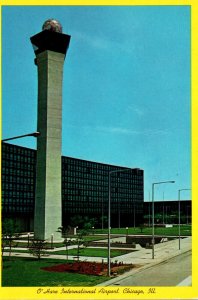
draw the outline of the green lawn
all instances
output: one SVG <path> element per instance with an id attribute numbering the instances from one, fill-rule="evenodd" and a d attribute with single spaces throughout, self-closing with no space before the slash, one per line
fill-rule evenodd
<path id="1" fill-rule="evenodd" d="M 90 236 L 85 236 L 84 239 L 85 242 L 94 241 L 96 241 L 101 240 L 105 238 L 104 236 L 96 235 L 88 235 Z M 18 241 L 16 239 L 16 247 L 20 247 L 25 248 L 28 246 L 27 238 L 26 238 L 21 239 L 22 240 L 24 240 L 24 242 Z M 53 243 L 53 247 L 60 248 L 60 247 L 64 247 L 65 245 L 65 244 L 61 242 L 59 243 Z M 76 237 L 77 236 L 72 236 L 67 238 L 69 239 L 67 240 L 71 239 L 75 239 Z M 46 246 L 50 248 L 51 247 L 51 243 L 47 243 Z M 30 240 L 29 243 L 31 245 L 33 240 Z M 19 239 L 20 241 L 20 237 Z"/>
<path id="2" fill-rule="evenodd" d="M 135 227 L 137 228 L 129 228 L 128 230 L 125 228 L 112 228 L 111 230 L 111 234 L 126 235 L 126 234 L 141 235 L 139 234 L 146 235 L 152 235 L 152 227 L 146 227 L 141 230 L 139 227 Z M 103 239 L 107 239 L 108 229 L 95 229 L 94 232 L 96 234 L 89 235 L 84 237 L 85 242 L 102 240 Z M 176 225 L 171 228 L 169 228 L 159 227 L 155 226 L 155 235 L 173 236 L 177 236 L 178 234 L 178 226 Z M 191 225 L 181 225 L 180 230 L 181 228 L 181 235 L 186 236 L 191 236 Z M 15 242 L 17 243 L 17 247 L 27 247 L 27 242 L 23 241 L 25 242 Z M 65 246 L 65 244 L 63 243 L 54 243 L 53 246 L 57 248 Z M 51 247 L 51 243 L 46 244 L 49 248 Z M 69 238 L 76 238 L 76 236 L 73 236 Z M 30 243 L 31 245 L 31 240 Z"/>
<path id="3" fill-rule="evenodd" d="M 151 227 L 146 227 L 141 230 L 139 227 L 134 228 L 132 227 L 128 228 L 128 230 L 125 228 L 112 228 L 111 230 L 111 234 L 126 235 L 127 233 L 129 234 L 133 234 L 137 235 L 141 234 L 146 235 L 152 234 L 152 227 L 150 226 Z M 94 233 L 84 237 L 84 241 L 96 241 L 101 240 L 107 238 L 108 230 L 109 229 L 94 229 Z M 169 228 L 159 227 L 155 226 L 155 234 L 164 235 L 178 235 L 178 227 L 179 226 L 175 225 L 171 228 Z M 191 225 L 181 225 L 180 230 L 181 228 L 181 235 L 183 235 L 187 236 L 191 235 Z M 16 242 L 18 245 L 18 247 L 27 247 L 27 241 L 26 243 L 27 238 L 19 238 L 19 240 L 25 239 L 24 240 L 24 242 Z M 65 243 L 54 243 L 53 246 L 56 247 L 63 247 Z M 69 239 L 71 238 L 72 239 L 77 237 L 75 236 L 71 236 L 67 238 Z M 47 243 L 48 247 L 51 247 L 51 243 Z M 32 240 L 30 240 L 31 244 Z"/>
<path id="4" fill-rule="evenodd" d="M 138 234 L 147 235 L 151 235 L 152 233 L 152 227 L 146 227 L 141 230 L 139 227 L 135 227 L 137 228 L 128 228 L 128 230 L 125 228 L 112 228 L 111 230 L 111 234 L 118 234 L 124 235 L 129 234 L 140 235 Z M 155 226 L 155 233 L 156 235 L 177 236 L 178 234 L 178 227 L 177 225 L 173 225 L 175 226 L 169 228 L 159 227 Z M 192 235 L 191 234 L 191 225 L 181 225 L 180 230 L 181 228 L 181 235 L 188 236 Z M 95 233 L 100 234 L 106 234 L 108 233 L 108 229 L 102 229 L 104 230 L 99 229 L 95 229 Z"/>
<path id="5" fill-rule="evenodd" d="M 91 248 L 86 248 L 82 249 L 81 247 L 80 252 L 80 256 L 88 256 L 97 257 L 106 258 L 108 254 L 108 250 L 107 249 Z M 112 258 L 118 256 L 126 254 L 135 250 L 121 250 L 111 249 L 111 256 Z M 48 252 L 48 254 L 51 255 L 65 255 L 66 257 L 66 250 L 60 250 L 58 251 Z M 27 249 L 21 250 L 17 250 L 17 248 L 12 248 L 12 252 L 15 253 L 29 253 L 29 250 Z M 77 256 L 77 249 L 72 249 L 68 250 L 68 255 L 75 256 Z M 9 250 L 7 249 L 3 252 L 9 252 Z M 47 251 L 45 251 L 46 252 L 47 254 Z"/>
<path id="6" fill-rule="evenodd" d="M 101 257 L 105 257 L 105 259 L 108 255 L 108 251 L 107 249 L 93 248 L 83 248 L 85 249 L 80 249 L 80 256 L 84 256 Z M 128 250 L 119 250 L 111 249 L 111 257 L 114 257 L 126 254 L 130 252 L 132 252 L 130 248 L 129 252 Z M 72 249 L 68 250 L 68 255 L 75 256 L 77 255 L 77 249 Z M 53 254 L 64 255 L 66 255 L 66 251 L 64 250 L 60 250 L 62 251 L 54 251 Z"/>
<path id="7" fill-rule="evenodd" d="M 94 286 L 102 282 L 106 281 L 109 277 L 101 276 L 96 276 L 79 274 L 75 273 L 59 272 L 50 272 L 41 270 L 41 266 L 42 267 L 52 266 L 58 264 L 65 263 L 65 260 L 59 260 L 49 259 L 43 258 L 39 261 L 33 258 L 23 258 L 11 257 L 9 261 L 9 257 L 4 257 L 3 260 L 2 283 L 2 287 L 24 287 L 47 286 Z"/>

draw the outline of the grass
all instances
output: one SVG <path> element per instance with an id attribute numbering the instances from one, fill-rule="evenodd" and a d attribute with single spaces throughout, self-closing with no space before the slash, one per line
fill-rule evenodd
<path id="1" fill-rule="evenodd" d="M 146 227 L 141 231 L 142 230 L 138 227 L 134 228 L 128 228 L 128 230 L 125 228 L 112 228 L 111 230 L 111 234 L 126 235 L 126 234 L 141 235 L 151 235 L 152 233 L 152 227 Z M 156 235 L 173 236 L 177 236 L 178 234 L 178 230 L 179 230 L 177 225 L 172 226 L 174 227 L 167 228 L 163 227 L 159 227 L 155 226 L 155 233 Z M 181 228 L 181 235 L 187 236 L 191 236 L 191 225 L 181 225 L 180 230 Z M 100 234 L 106 234 L 108 233 L 108 229 L 95 229 L 95 233 Z"/>
<path id="2" fill-rule="evenodd" d="M 96 235 L 88 235 L 90 236 L 85 236 L 84 239 L 86 242 L 95 241 L 97 241 L 105 239 L 107 237 Z"/>
<path id="3" fill-rule="evenodd" d="M 128 234 L 139 235 L 152 235 L 152 227 L 146 227 L 142 230 L 138 227 L 134 228 L 129 228 L 127 231 L 126 228 L 112 228 L 111 230 L 111 234 L 124 235 Z M 108 229 L 94 229 L 94 234 L 83 237 L 85 242 L 94 241 L 98 241 L 100 240 L 107 239 Z M 177 236 L 179 231 L 177 225 L 174 225 L 174 226 L 170 228 L 158 227 L 155 226 L 155 235 L 170 236 Z M 191 236 L 191 225 L 181 225 L 180 229 L 181 233 L 181 235 L 186 236 Z M 28 243 L 24 241 L 25 242 L 20 242 L 16 241 L 17 246 L 15 247 L 27 247 Z M 53 243 L 53 247 L 60 248 L 58 247 L 63 247 L 66 245 L 63 243 Z M 51 247 L 51 243 L 46 243 L 49 248 Z M 73 236 L 69 238 L 76 238 L 76 236 Z M 30 239 L 30 245 L 32 241 Z"/>
<path id="4" fill-rule="evenodd" d="M 105 257 L 105 259 L 108 255 L 108 251 L 107 249 L 93 248 L 83 248 L 85 249 L 80 249 L 80 256 L 84 256 L 99 257 Z M 126 254 L 133 251 L 129 250 L 118 250 L 112 249 L 111 252 L 111 257 L 114 257 Z M 77 249 L 72 249 L 68 250 L 68 255 L 75 256 L 77 256 Z M 60 251 L 54 251 L 53 254 L 64 255 L 66 255 L 66 251 L 64 250 Z"/>
<path id="5" fill-rule="evenodd" d="M 97 241 L 105 239 L 104 238 L 104 236 L 94 235 L 88 235 L 90 236 L 85 236 L 84 239 L 85 242 L 93 241 Z M 16 247 L 19 247 L 24 248 L 28 247 L 28 245 L 27 238 L 22 238 L 21 240 L 24 240 L 24 243 L 23 241 L 17 241 L 17 238 L 16 241 Z M 57 248 L 64 247 L 65 245 L 65 244 L 61 242 L 59 243 L 53 243 L 53 247 Z M 51 247 L 51 243 L 47 243 L 46 246 L 50 248 Z M 77 237 L 75 236 L 71 236 L 73 237 L 68 237 L 68 241 L 70 238 L 73 239 Z M 29 244 L 31 245 L 33 240 L 31 239 L 30 238 Z M 18 239 L 20 240 L 20 238 Z"/>
<path id="6" fill-rule="evenodd" d="M 9 258 L 4 256 L 3 260 L 2 283 L 2 287 L 24 287 L 47 286 L 94 286 L 107 280 L 108 280 L 108 277 L 102 276 L 96 276 L 65 272 L 61 273 L 57 272 L 48 272 L 40 269 L 43 267 L 47 267 L 52 266 L 58 264 L 65 263 L 65 260 L 61 260 L 49 259 L 44 258 L 39 261 L 34 259 L 28 258 L 19 258 L 13 257 Z"/>
<path id="7" fill-rule="evenodd" d="M 82 249 L 81 247 L 80 252 L 80 256 L 84 256 L 99 257 L 103 258 L 104 257 L 106 258 L 108 254 L 108 250 L 107 249 L 91 248 L 86 248 Z M 132 252 L 132 250 L 120 250 L 112 249 L 111 252 L 111 256 L 112 258 L 118 256 L 126 254 L 130 252 Z M 66 257 L 66 250 L 60 250 L 58 251 L 48 252 L 48 254 L 51 255 L 65 255 Z M 17 248 L 13 248 L 12 251 L 14 253 L 29 253 L 29 250 L 27 249 L 21 250 L 17 250 Z M 77 249 L 72 249 L 68 250 L 68 255 L 73 256 L 77 256 Z M 9 250 L 7 249 L 3 252 L 9 252 Z M 47 251 L 45 251 L 46 252 L 47 254 Z"/>

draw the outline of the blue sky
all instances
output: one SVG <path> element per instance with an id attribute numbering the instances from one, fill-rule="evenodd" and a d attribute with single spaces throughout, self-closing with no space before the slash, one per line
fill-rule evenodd
<path id="1" fill-rule="evenodd" d="M 144 169 L 145 173 L 145 200 L 151 199 L 151 187 L 153 182 L 175 180 L 175 184 L 157 185 L 155 191 L 155 198 L 159 200 L 165 199 L 169 200 L 178 198 L 178 189 L 191 187 L 191 136 L 190 129 L 191 125 L 190 112 L 191 107 L 190 90 L 190 6 L 51 6 L 3 6 L 2 11 L 2 59 L 3 63 L 2 72 L 2 102 L 3 138 L 5 138 L 36 131 L 37 121 L 37 70 L 34 64 L 34 53 L 29 38 L 35 34 L 41 31 L 42 25 L 47 18 L 57 18 L 62 24 L 64 33 L 71 35 L 71 41 L 64 67 L 63 98 L 63 122 L 62 155 L 69 156 L 99 162 L 113 164 L 120 166 L 137 167 Z M 32 138 L 25 138 L 12 143 L 27 147 L 36 148 L 36 141 Z M 181 199 L 188 199 L 192 196 L 186 191 L 181 194 Z"/>

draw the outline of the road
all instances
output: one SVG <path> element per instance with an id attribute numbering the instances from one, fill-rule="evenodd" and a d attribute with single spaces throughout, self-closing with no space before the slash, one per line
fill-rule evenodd
<path id="1" fill-rule="evenodd" d="M 141 271 L 123 279 L 116 282 L 112 285 L 127 286 L 176 286 L 189 276 L 192 274 L 192 263 L 191 265 L 192 254 L 190 250 L 169 260 L 153 266 L 147 269 Z"/>

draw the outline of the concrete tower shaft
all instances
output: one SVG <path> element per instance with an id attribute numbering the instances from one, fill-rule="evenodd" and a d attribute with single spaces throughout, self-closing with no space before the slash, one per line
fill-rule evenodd
<path id="1" fill-rule="evenodd" d="M 64 60 L 70 39 L 69 35 L 45 30 L 30 39 L 35 49 L 36 59 L 35 61 L 38 69 L 38 115 L 37 130 L 41 133 L 37 140 L 37 156 L 36 179 L 36 194 L 35 205 L 34 228 L 35 239 L 49 240 L 53 237 L 54 242 L 61 239 L 60 233 L 56 232 L 62 224 L 62 209 L 61 186 L 61 156 L 62 134 L 62 85 Z"/>

